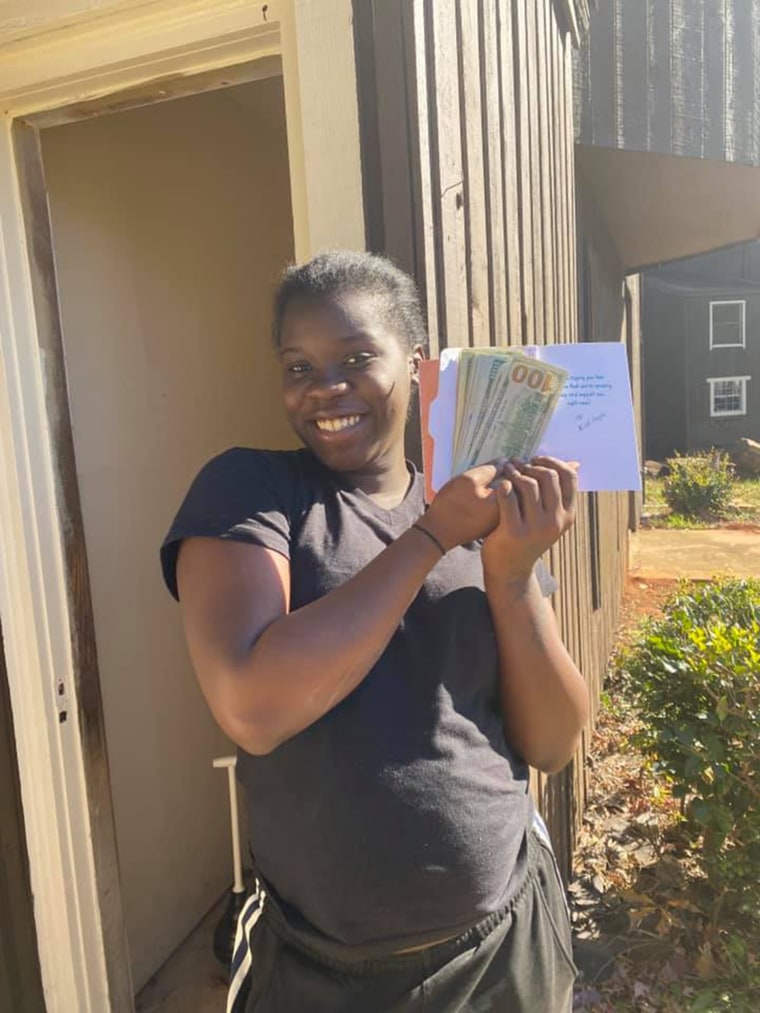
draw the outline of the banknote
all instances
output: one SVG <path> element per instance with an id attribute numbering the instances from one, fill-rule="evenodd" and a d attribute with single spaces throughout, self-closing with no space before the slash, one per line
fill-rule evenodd
<path id="1" fill-rule="evenodd" d="M 511 457 L 526 460 L 533 456 L 556 406 L 568 373 L 564 369 L 532 358 L 513 348 L 497 349 L 462 349 L 459 362 L 453 465 L 454 474 L 497 457 Z"/>
<path id="2" fill-rule="evenodd" d="M 492 421 L 491 412 L 496 408 L 508 374 L 506 367 L 520 355 L 517 349 L 479 349 L 475 350 L 464 350 L 460 358 L 459 388 L 458 393 L 463 403 L 463 409 L 454 432 L 460 437 L 454 454 L 464 459 L 468 458 L 482 437 L 484 429 Z"/>

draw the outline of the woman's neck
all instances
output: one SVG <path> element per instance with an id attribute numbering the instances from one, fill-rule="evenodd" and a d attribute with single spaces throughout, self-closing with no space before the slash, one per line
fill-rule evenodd
<path id="1" fill-rule="evenodd" d="M 411 480 L 410 473 L 403 453 L 392 462 L 379 462 L 371 470 L 354 473 L 348 473 L 344 476 L 353 486 L 361 491 L 379 505 L 385 508 L 391 509 L 403 501 L 409 489 Z"/>

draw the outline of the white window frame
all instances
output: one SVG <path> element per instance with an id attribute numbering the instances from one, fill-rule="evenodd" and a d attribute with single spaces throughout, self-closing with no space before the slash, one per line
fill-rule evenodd
<path id="1" fill-rule="evenodd" d="M 706 378 L 710 388 L 709 394 L 710 402 L 710 417 L 713 418 L 746 416 L 747 412 L 747 383 L 752 377 L 748 375 L 746 376 L 729 376 Z M 741 400 L 741 406 L 740 410 L 730 411 L 716 411 L 714 407 L 715 385 L 722 382 L 730 382 L 740 382 Z"/>
<path id="2" fill-rule="evenodd" d="M 746 348 L 746 300 L 711 300 L 709 304 L 710 324 L 710 350 L 728 348 Z M 740 343 L 724 344 L 714 344 L 713 309 L 716 306 L 724 306 L 726 305 L 738 305 L 742 307 L 741 318 L 741 327 L 742 339 Z"/>

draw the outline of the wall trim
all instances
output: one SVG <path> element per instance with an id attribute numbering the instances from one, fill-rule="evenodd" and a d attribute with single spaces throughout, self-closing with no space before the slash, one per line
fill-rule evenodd
<path id="1" fill-rule="evenodd" d="M 121 7 L 76 25 L 53 27 L 33 37 L 0 47 L 0 108 L 5 115 L 19 116 L 68 105 L 126 89 L 164 76 L 193 74 L 279 52 L 279 26 L 281 9 L 286 0 L 270 0 L 269 4 L 247 0 L 162 0 L 149 6 Z"/>

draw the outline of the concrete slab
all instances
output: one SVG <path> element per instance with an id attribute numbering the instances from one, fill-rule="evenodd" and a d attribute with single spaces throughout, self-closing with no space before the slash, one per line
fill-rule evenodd
<path id="1" fill-rule="evenodd" d="M 138 995 L 136 1001 L 136 1013 L 224 1013 L 226 1005 L 227 979 L 224 970 L 214 957 L 212 951 L 213 932 L 226 906 L 228 898 L 224 897 Z"/>
<path id="2" fill-rule="evenodd" d="M 666 577 L 708 579 L 718 574 L 729 574 L 739 577 L 760 577 L 760 531 L 719 528 L 694 530 L 642 529 L 631 539 L 631 574 L 638 577 Z"/>

